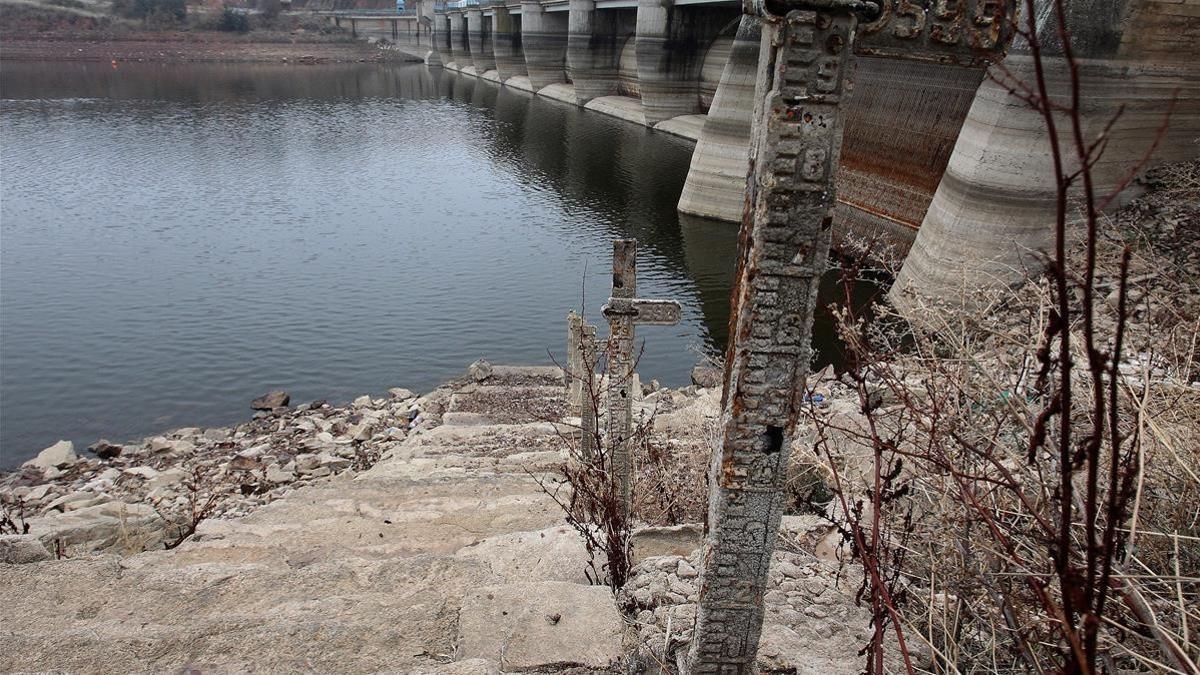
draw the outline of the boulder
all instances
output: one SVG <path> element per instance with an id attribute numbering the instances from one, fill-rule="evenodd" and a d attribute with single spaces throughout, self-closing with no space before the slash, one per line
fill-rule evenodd
<path id="1" fill-rule="evenodd" d="M 221 442 L 228 440 L 231 435 L 230 429 L 220 428 L 207 428 L 202 434 L 203 438 L 210 441 Z"/>
<path id="2" fill-rule="evenodd" d="M 286 470 L 277 464 L 273 464 L 268 466 L 265 472 L 265 479 L 274 484 L 278 484 L 292 482 L 295 478 L 294 471 Z"/>
<path id="3" fill-rule="evenodd" d="M 682 524 L 674 526 L 652 526 L 635 529 L 631 535 L 631 562 L 635 565 L 647 558 L 661 556 L 675 556 L 688 557 L 696 549 L 700 547 L 703 541 L 703 526 L 699 524 Z"/>
<path id="4" fill-rule="evenodd" d="M 98 496 L 90 492 L 80 491 L 75 491 L 61 496 L 52 501 L 43 508 L 43 512 L 75 510 L 82 507 L 90 506 L 110 500 L 106 497 L 101 501 L 96 501 Z M 77 504 L 76 508 L 71 508 L 71 504 Z"/>
<path id="5" fill-rule="evenodd" d="M 416 394 L 412 391 L 406 388 L 398 387 L 388 389 L 389 394 L 393 399 L 400 400 L 405 400 L 415 398 Z"/>
<path id="6" fill-rule="evenodd" d="M 189 476 L 189 473 L 184 469 L 176 467 L 160 472 L 148 481 L 147 488 L 152 491 L 159 488 L 171 486 L 179 483 Z"/>
<path id="7" fill-rule="evenodd" d="M 53 445 L 43 450 L 34 458 L 25 462 L 22 466 L 46 470 L 54 468 L 66 468 L 79 462 L 81 458 L 76 454 L 72 441 L 61 440 Z"/>
<path id="8" fill-rule="evenodd" d="M 123 474 L 137 476 L 145 480 L 149 480 L 154 478 L 159 474 L 158 470 L 148 466 L 136 466 L 138 467 L 125 468 Z"/>
<path id="9" fill-rule="evenodd" d="M 694 367 L 691 372 L 691 379 L 692 383 L 699 387 L 706 388 L 718 388 L 723 386 L 723 372 L 719 369 L 715 367 L 701 364 Z"/>
<path id="10" fill-rule="evenodd" d="M 286 391 L 276 390 L 268 393 L 251 401 L 251 408 L 257 410 L 273 410 L 277 408 L 286 407 L 290 402 L 290 396 Z"/>
<path id="11" fill-rule="evenodd" d="M 484 586 L 466 595 L 460 610 L 456 658 L 460 660 L 482 658 L 497 662 L 502 671 L 546 671 L 577 667 L 607 670 L 623 656 L 622 637 L 624 625 L 609 589 L 603 586 L 590 586 L 554 581 Z"/>
<path id="12" fill-rule="evenodd" d="M 493 372 L 493 367 L 487 360 L 480 358 L 471 364 L 468 369 L 468 373 L 472 379 L 478 382 L 482 382 L 491 376 Z"/>
<path id="13" fill-rule="evenodd" d="M 112 443 L 104 438 L 88 446 L 88 450 L 101 459 L 111 459 L 120 455 L 123 450 L 123 446 Z"/>
<path id="14" fill-rule="evenodd" d="M 65 547 L 74 547 L 85 550 L 101 550 L 113 547 L 122 547 L 134 551 L 144 550 L 161 538 L 163 522 L 151 506 L 143 504 L 128 504 L 117 501 L 109 502 L 59 514 L 53 514 L 29 520 L 30 534 L 35 536 L 48 548 L 53 548 L 58 541 Z"/>
<path id="15" fill-rule="evenodd" d="M 0 535 L 0 564 L 7 564 L 12 565 L 34 563 L 53 559 L 53 555 L 37 537 L 32 535 Z"/>

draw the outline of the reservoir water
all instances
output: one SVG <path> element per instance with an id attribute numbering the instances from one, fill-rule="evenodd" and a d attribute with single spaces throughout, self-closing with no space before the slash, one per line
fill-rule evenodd
<path id="1" fill-rule="evenodd" d="M 197 65 L 4 62 L 0 82 L 0 468 L 10 468 L 62 437 L 83 447 L 101 437 L 120 442 L 181 426 L 230 425 L 250 416 L 249 400 L 271 389 L 287 389 L 295 403 L 321 398 L 336 402 L 398 386 L 426 391 L 483 355 L 494 363 L 549 363 L 564 352 L 566 311 L 581 308 L 606 334 L 598 311 L 609 293 L 612 238 L 639 239 L 639 295 L 677 300 L 684 306 L 681 325 L 640 329 L 642 378 L 682 386 L 701 352 L 719 352 L 725 345 L 737 226 L 681 216 L 675 209 L 692 151 L 692 142 L 564 104 L 422 65 Z M 820 320 L 816 340 L 823 363 L 835 352 L 828 321 Z"/>

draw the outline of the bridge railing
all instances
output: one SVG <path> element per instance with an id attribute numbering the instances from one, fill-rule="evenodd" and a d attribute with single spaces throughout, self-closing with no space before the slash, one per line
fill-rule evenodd
<path id="1" fill-rule="evenodd" d="M 415 17 L 418 11 L 415 9 L 395 10 L 318 10 L 313 13 L 324 16 L 335 16 L 353 18 L 374 18 Z"/>

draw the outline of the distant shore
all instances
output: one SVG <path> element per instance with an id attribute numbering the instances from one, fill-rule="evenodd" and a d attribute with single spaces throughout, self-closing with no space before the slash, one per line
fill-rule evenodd
<path id="1" fill-rule="evenodd" d="M 23 36 L 1 35 L 4 46 L 0 58 L 7 60 L 119 62 L 251 62 L 298 63 L 375 62 L 403 58 L 399 53 L 381 50 L 360 40 L 334 40 L 271 32 L 236 35 L 213 32 L 172 31 L 117 34 L 94 31 L 72 31 L 63 33 L 27 34 Z"/>

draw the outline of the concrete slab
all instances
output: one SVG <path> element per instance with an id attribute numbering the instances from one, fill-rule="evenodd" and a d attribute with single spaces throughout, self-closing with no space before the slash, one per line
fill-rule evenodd
<path id="1" fill-rule="evenodd" d="M 502 81 L 497 70 L 493 69 L 487 71 L 479 77 L 482 79 L 498 83 L 502 83 Z"/>
<path id="2" fill-rule="evenodd" d="M 572 84 L 560 83 L 556 83 L 547 86 L 538 91 L 538 94 L 551 99 L 556 100 L 575 105 L 576 101 L 574 86 Z"/>
<path id="3" fill-rule="evenodd" d="M 640 99 L 624 96 L 602 96 L 589 101 L 584 107 L 588 109 L 632 122 L 645 126 L 646 122 Z"/>
<path id="4" fill-rule="evenodd" d="M 536 93 L 536 92 L 527 76 L 513 76 L 504 82 L 505 86 L 532 93 Z"/>
<path id="5" fill-rule="evenodd" d="M 623 623 L 608 587 L 553 582 L 519 583 L 483 587 L 465 596 L 459 615 L 459 631 L 456 653 L 458 659 L 481 658 L 499 662 L 502 671 L 531 671 L 542 672 L 574 666 L 606 670 L 622 656 Z"/>
<path id="6" fill-rule="evenodd" d="M 689 139 L 696 142 L 699 138 L 705 121 L 708 116 L 696 114 L 697 115 L 684 115 L 669 119 L 659 123 L 654 127 L 654 129 Z"/>

